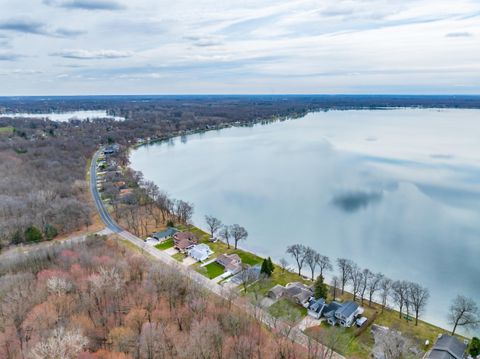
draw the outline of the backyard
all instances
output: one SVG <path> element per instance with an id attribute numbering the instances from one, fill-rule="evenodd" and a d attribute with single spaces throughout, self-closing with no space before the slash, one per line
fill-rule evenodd
<path id="1" fill-rule="evenodd" d="M 206 274 L 206 276 L 210 279 L 211 279 L 215 278 L 224 273 L 224 267 L 216 262 L 213 262 L 203 267 L 199 267 L 199 272 L 204 272 L 201 274 Z"/>

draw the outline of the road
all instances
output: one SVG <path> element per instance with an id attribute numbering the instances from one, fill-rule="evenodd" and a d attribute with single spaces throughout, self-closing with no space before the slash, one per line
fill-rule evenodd
<path id="1" fill-rule="evenodd" d="M 97 180 L 96 165 L 101 149 L 93 156 L 90 168 L 90 189 L 95 202 L 96 207 L 102 220 L 108 229 L 117 234 L 124 239 L 127 240 L 149 254 L 154 258 L 162 262 L 167 265 L 172 266 L 198 284 L 206 288 L 222 298 L 229 299 L 230 296 L 226 290 L 214 281 L 210 280 L 199 273 L 187 267 L 182 265 L 176 260 L 164 252 L 148 245 L 141 239 L 120 227 L 111 216 L 104 204 L 97 188 Z M 303 346 L 306 347 L 311 340 L 301 330 L 296 327 L 292 328 L 286 323 L 272 317 L 268 312 L 257 306 L 250 304 L 246 304 L 245 301 L 237 300 L 233 303 L 271 328 L 275 328 L 287 334 L 290 339 Z M 334 352 L 331 359 L 345 359 L 339 354 Z M 326 352 L 326 350 L 321 351 Z"/>

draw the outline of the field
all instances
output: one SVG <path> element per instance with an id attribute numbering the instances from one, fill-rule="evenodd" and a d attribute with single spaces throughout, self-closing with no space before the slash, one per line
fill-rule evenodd
<path id="1" fill-rule="evenodd" d="M 0 127 L 0 134 L 12 134 L 14 132 L 14 128 L 10 126 L 5 126 L 7 127 Z"/>

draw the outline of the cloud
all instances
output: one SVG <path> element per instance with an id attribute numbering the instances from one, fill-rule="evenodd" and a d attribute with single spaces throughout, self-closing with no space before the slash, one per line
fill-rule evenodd
<path id="1" fill-rule="evenodd" d="M 473 35 L 472 33 L 468 32 L 450 32 L 452 33 L 448 33 L 444 36 L 453 38 L 464 37 L 472 37 Z"/>
<path id="2" fill-rule="evenodd" d="M 198 47 L 213 47 L 223 45 L 223 43 L 218 37 L 208 36 L 201 38 L 203 37 L 193 36 L 187 36 L 183 38 L 186 40 L 191 41 L 192 45 Z"/>
<path id="3" fill-rule="evenodd" d="M 1 53 L 0 51 L 0 61 L 14 61 L 20 58 L 22 56 L 17 54 L 11 53 Z"/>
<path id="4" fill-rule="evenodd" d="M 132 56 L 132 53 L 128 51 L 104 50 L 89 51 L 87 50 L 64 50 L 56 53 L 52 53 L 51 56 L 56 56 L 71 59 L 87 60 L 98 59 L 112 59 L 127 58 Z"/>
<path id="5" fill-rule="evenodd" d="M 0 30 L 3 30 L 23 33 L 36 34 L 46 34 L 47 32 L 44 24 L 36 21 L 23 19 L 10 19 L 8 20 L 0 21 Z"/>
<path id="6" fill-rule="evenodd" d="M 48 5 L 72 9 L 93 10 L 121 10 L 125 9 L 125 6 L 115 1 L 107 0 L 44 0 L 44 3 Z"/>
<path id="7" fill-rule="evenodd" d="M 71 29 L 61 28 L 51 30 L 43 23 L 36 21 L 28 19 L 7 19 L 9 20 L 0 21 L 0 30 L 2 30 L 30 34 L 41 35 L 57 37 L 66 37 L 64 38 L 74 37 L 84 33 L 83 31 L 75 30 Z"/>
<path id="8" fill-rule="evenodd" d="M 344 193 L 334 196 L 332 203 L 337 207 L 341 209 L 346 212 L 355 212 L 373 203 L 379 202 L 382 197 L 382 193 L 380 192 L 352 191 Z"/>

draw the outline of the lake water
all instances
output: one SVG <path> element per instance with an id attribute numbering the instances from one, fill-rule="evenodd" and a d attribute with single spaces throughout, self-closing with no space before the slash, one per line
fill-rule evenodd
<path id="1" fill-rule="evenodd" d="M 247 228 L 249 236 L 241 247 L 278 259 L 284 257 L 295 264 L 285 253 L 287 246 L 296 243 L 308 245 L 331 258 L 346 257 L 369 269 L 382 272 L 391 278 L 415 281 L 431 289 L 431 299 L 424 318 L 445 327 L 448 307 L 453 297 L 460 293 L 480 300 L 480 110 L 393 109 L 370 111 L 333 111 L 307 114 L 304 118 L 251 127 L 239 127 L 193 135 L 139 148 L 131 153 L 131 166 L 175 197 L 193 202 L 195 206 L 194 223 L 206 228 L 203 215 L 212 214 L 228 224 L 239 223 Z"/>
<path id="2" fill-rule="evenodd" d="M 120 121 L 125 118 L 109 115 L 106 110 L 82 110 L 80 111 L 75 111 L 56 113 L 44 113 L 40 114 L 34 113 L 19 113 L 11 114 L 13 113 L 1 114 L 0 112 L 0 117 L 2 116 L 16 118 L 35 118 L 48 119 L 53 121 L 62 122 L 66 122 L 70 120 L 83 120 L 106 119 L 104 118 L 114 119 Z"/>

